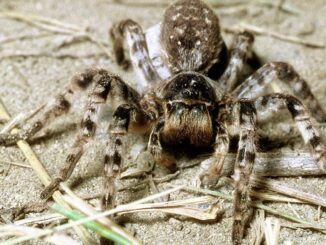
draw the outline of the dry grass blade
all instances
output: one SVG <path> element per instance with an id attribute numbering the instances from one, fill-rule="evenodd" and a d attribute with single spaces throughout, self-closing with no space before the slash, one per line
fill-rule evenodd
<path id="1" fill-rule="evenodd" d="M 166 195 L 168 195 L 174 192 L 181 190 L 184 186 L 178 186 L 162 192 L 155 194 L 128 204 L 119 206 L 119 207 L 97 214 L 70 222 L 70 223 L 58 226 L 50 230 L 49 229 L 45 230 L 43 230 L 37 234 L 18 238 L 14 239 L 9 242 L 6 243 L 6 245 L 20 243 L 27 240 L 34 239 L 60 231 L 63 231 L 72 228 L 76 227 L 76 226 L 88 223 L 89 221 L 93 221 L 98 219 L 104 217 L 111 215 L 120 211 L 126 209 L 126 207 L 132 207 L 133 205 L 151 201 Z M 75 200 L 69 196 L 64 196 L 64 199 L 68 202 L 72 203 Z"/>
<path id="2" fill-rule="evenodd" d="M 33 236 L 44 232 L 44 230 L 42 229 L 31 227 L 22 226 L 16 225 L 6 225 L 0 227 L 0 237 L 4 235 L 7 236 Z M 41 239 L 47 242 L 58 245 L 78 245 L 80 244 L 68 236 L 67 235 L 59 234 L 54 234 L 50 236 L 47 236 Z M 7 242 L 0 243 L 3 245 L 10 244 L 11 244 L 9 239 Z"/>
<path id="3" fill-rule="evenodd" d="M 0 164 L 4 164 L 3 163 L 16 166 L 26 168 L 32 169 L 32 168 L 31 166 L 20 163 L 12 162 L 13 161 L 0 160 Z"/>
<path id="4" fill-rule="evenodd" d="M 40 216 L 27 218 L 26 219 L 18 220 L 13 223 L 16 225 L 31 225 L 35 224 L 39 225 L 44 224 L 48 224 L 52 222 L 56 222 L 67 219 L 65 217 L 59 214 L 53 213 L 55 214 L 48 214 Z"/>
<path id="5" fill-rule="evenodd" d="M 85 40 L 89 40 L 99 47 L 105 54 L 109 58 L 111 57 L 110 53 L 105 46 L 107 45 L 107 42 L 94 37 L 92 34 L 80 27 L 53 19 L 41 16 L 35 15 L 28 15 L 16 12 L 0 12 L 0 17 L 14 19 L 28 24 L 36 27 L 42 30 L 56 34 L 70 35 L 75 36 L 77 35 L 81 37 L 85 37 Z"/>
<path id="6" fill-rule="evenodd" d="M 326 227 L 320 227 L 320 226 L 304 220 L 293 216 L 278 210 L 269 207 L 263 204 L 255 202 L 252 202 L 250 205 L 253 207 L 263 210 L 267 212 L 278 216 L 291 221 L 305 225 L 311 229 L 316 230 L 322 233 L 326 234 Z M 233 200 L 233 196 L 223 193 L 216 191 L 207 190 L 199 188 L 193 187 L 184 186 L 183 188 L 182 186 L 182 190 L 189 192 L 195 193 L 199 193 L 218 197 L 231 201 Z"/>
<path id="7" fill-rule="evenodd" d="M 114 222 L 107 217 L 103 217 L 98 219 L 97 218 L 97 222 L 105 227 L 110 230 L 116 233 L 122 237 L 130 241 L 132 244 L 136 245 L 140 245 L 141 243 L 135 238 L 130 234 L 129 235 L 128 231 L 119 226 Z M 94 208 L 81 199 L 76 195 L 68 188 L 64 185 L 62 185 L 62 189 L 75 201 L 71 202 L 71 206 L 76 209 L 88 216 L 94 215 L 98 213 Z"/>
<path id="8" fill-rule="evenodd" d="M 269 245 L 278 245 L 279 243 L 280 226 L 280 222 L 278 219 L 272 218 L 266 218 L 264 226 L 265 236 L 266 244 Z"/>
<path id="9" fill-rule="evenodd" d="M 257 214 L 252 225 L 254 234 L 253 233 L 253 238 L 250 242 L 250 244 L 256 245 L 260 245 L 262 243 L 264 236 L 263 226 L 264 226 L 265 213 L 264 210 L 258 210 Z"/>
<path id="10" fill-rule="evenodd" d="M 37 157 L 29 145 L 26 141 L 21 140 L 17 142 L 18 146 L 24 154 L 26 158 L 29 162 L 35 172 L 43 184 L 46 186 L 51 182 L 50 176 L 47 173 L 42 164 Z M 80 227 L 76 227 L 75 230 L 85 244 L 95 244 L 95 242 L 88 233 L 88 232 Z M 63 199 L 61 193 L 58 191 L 56 191 L 53 196 L 54 200 L 66 208 L 69 209 L 69 207 Z M 10 120 L 10 116 L 8 112 L 6 110 L 0 99 L 0 116 L 9 120 Z M 19 131 L 15 129 L 11 132 L 14 133 Z"/>
<path id="11" fill-rule="evenodd" d="M 149 211 L 158 211 L 185 216 L 191 218 L 203 221 L 210 221 L 215 220 L 220 210 L 220 208 L 217 202 L 216 198 L 211 197 L 207 196 L 203 197 L 192 198 L 184 200 L 171 201 L 167 202 L 156 203 L 146 204 L 138 204 L 124 210 L 120 210 L 118 214 L 131 213 L 144 211 L 148 212 Z"/>
<path id="12" fill-rule="evenodd" d="M 318 206 L 326 207 L 326 197 L 321 195 L 313 194 L 290 187 L 283 184 L 279 183 L 279 181 L 264 178 L 264 179 L 256 177 L 253 177 L 251 180 L 256 187 L 261 187 L 266 188 L 272 191 L 273 191 L 302 200 L 308 203 L 317 205 Z"/>
<path id="13" fill-rule="evenodd" d="M 20 113 L 14 117 L 9 120 L 4 126 L 0 132 L 0 134 L 7 133 L 9 132 L 16 127 L 20 125 L 24 122 L 32 117 L 37 113 L 44 108 L 46 104 L 43 104 L 37 108 L 26 113 Z"/>

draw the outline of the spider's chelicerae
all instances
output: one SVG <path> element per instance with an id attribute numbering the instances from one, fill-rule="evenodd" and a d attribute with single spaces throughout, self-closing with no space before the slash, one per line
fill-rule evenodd
<path id="1" fill-rule="evenodd" d="M 71 174 L 76 164 L 95 133 L 97 116 L 100 106 L 106 102 L 109 96 L 115 102 L 113 118 L 108 128 L 108 139 L 104 160 L 106 181 L 103 202 L 104 209 L 114 202 L 115 191 L 115 182 L 122 165 L 127 131 L 144 129 L 150 133 L 148 149 L 153 155 L 156 161 L 168 167 L 175 163 L 173 156 L 163 149 L 165 145 L 186 145 L 198 147 L 213 147 L 215 151 L 209 166 L 203 164 L 199 175 L 202 184 L 209 187 L 216 184 L 223 164 L 224 158 L 229 149 L 230 138 L 239 135 L 238 150 L 233 177 L 235 181 L 234 202 L 234 214 L 232 236 L 234 244 L 240 244 L 243 234 L 243 230 L 250 213 L 249 203 L 250 178 L 255 160 L 256 148 L 255 144 L 257 120 L 262 116 L 273 115 L 283 108 L 287 108 L 298 128 L 305 142 L 311 146 L 312 154 L 322 170 L 326 171 L 326 151 L 317 128 L 313 126 L 309 110 L 316 119 L 321 121 L 326 120 L 326 114 L 312 93 L 307 83 L 290 65 L 280 62 L 267 63 L 243 82 L 239 81 L 240 74 L 247 59 L 253 55 L 251 49 L 254 38 L 250 33 L 244 32 L 237 34 L 229 51 L 221 36 L 218 18 L 206 4 L 199 0 L 180 0 L 171 5 L 165 12 L 163 20 L 160 24 L 150 28 L 146 35 L 137 23 L 129 19 L 114 25 L 110 32 L 117 62 L 125 68 L 129 63 L 124 55 L 123 42 L 127 41 L 132 65 L 140 77 L 142 82 L 138 84 L 137 90 L 126 84 L 120 77 L 102 69 L 94 68 L 88 69 L 74 76 L 65 90 L 49 103 L 45 111 L 36 122 L 32 123 L 18 135 L 0 134 L 0 144 L 9 144 L 19 139 L 32 137 L 54 118 L 66 113 L 73 102 L 73 96 L 80 90 L 84 90 L 93 83 L 79 133 L 67 156 L 64 167 L 53 181 L 42 193 L 43 198 L 49 197 L 58 187 L 59 183 L 66 180 Z M 295 96 L 280 93 L 266 94 L 264 88 L 275 81 L 280 81 L 291 87 Z M 300 101 L 306 102 L 307 108 Z"/>

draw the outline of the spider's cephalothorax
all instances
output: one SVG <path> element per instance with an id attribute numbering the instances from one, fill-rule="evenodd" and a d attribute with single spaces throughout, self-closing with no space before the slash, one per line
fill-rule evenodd
<path id="1" fill-rule="evenodd" d="M 169 145 L 173 145 L 188 144 L 196 146 L 210 146 L 213 141 L 213 120 L 215 116 L 217 103 L 218 99 L 213 87 L 207 78 L 197 73 L 191 73 L 180 73 L 173 77 L 162 89 L 162 101 L 164 101 L 164 114 L 165 124 L 162 133 L 162 141 Z"/>
<path id="2" fill-rule="evenodd" d="M 141 27 L 135 22 L 129 19 L 116 24 L 111 28 L 110 33 L 117 62 L 125 68 L 129 63 L 124 54 L 123 42 L 126 38 L 128 44 L 131 62 L 140 79 L 136 90 L 129 86 L 118 76 L 103 69 L 94 68 L 88 69 L 74 76 L 66 89 L 52 100 L 35 122 L 27 124 L 25 129 L 18 134 L 0 134 L 0 144 L 10 144 L 22 138 L 26 139 L 32 137 L 54 118 L 64 114 L 69 110 L 75 94 L 79 90 L 85 90 L 89 85 L 93 84 L 78 135 L 66 158 L 64 166 L 58 175 L 42 193 L 43 198 L 49 197 L 58 188 L 59 184 L 70 176 L 76 164 L 86 148 L 86 144 L 95 136 L 97 116 L 101 105 L 110 97 L 117 103 L 108 131 L 108 142 L 104 155 L 105 189 L 103 197 L 103 209 L 115 203 L 115 182 L 122 167 L 127 132 L 142 127 L 150 131 L 148 149 L 159 163 L 169 166 L 174 163 L 174 158 L 163 149 L 165 145 L 190 145 L 200 147 L 213 147 L 215 151 L 209 164 L 202 164 L 199 178 L 204 186 L 214 186 L 218 180 L 225 157 L 229 150 L 230 136 L 238 136 L 239 140 L 233 178 L 235 182 L 234 201 L 234 214 L 232 236 L 233 244 L 241 244 L 244 228 L 251 214 L 249 205 L 250 177 L 255 160 L 256 148 L 255 144 L 257 137 L 256 132 L 257 122 L 262 116 L 267 117 L 273 115 L 283 108 L 287 109 L 295 122 L 306 144 L 310 145 L 316 162 L 322 170 L 326 172 L 326 151 L 318 129 L 313 125 L 309 111 L 318 121 L 326 121 L 326 114 L 311 91 L 306 81 L 287 63 L 274 62 L 264 65 L 242 82 L 239 77 L 247 58 L 252 55 L 251 47 L 254 39 L 250 33 L 244 32 L 237 34 L 228 52 L 221 35 L 218 18 L 206 4 L 199 0 L 180 0 L 171 5 L 166 12 L 162 23 L 150 28 L 145 35 Z M 275 81 L 283 82 L 291 87 L 294 95 L 282 94 L 266 94 L 265 88 Z M 306 104 L 306 109 L 301 100 Z"/>

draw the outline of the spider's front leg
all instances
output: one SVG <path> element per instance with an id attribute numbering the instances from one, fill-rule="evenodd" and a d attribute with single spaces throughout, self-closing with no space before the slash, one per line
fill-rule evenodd
<path id="1" fill-rule="evenodd" d="M 125 145 L 125 140 L 128 129 L 130 124 L 135 124 L 142 125 L 146 124 L 148 118 L 143 111 L 139 109 L 139 106 L 130 104 L 122 104 L 114 111 L 113 118 L 108 129 L 109 136 L 106 148 L 104 160 L 104 168 L 106 180 L 105 181 L 105 187 L 104 194 L 102 200 L 102 209 L 105 210 L 111 207 L 115 206 L 116 183 L 115 182 L 119 174 L 122 167 L 123 156 L 125 155 L 124 149 Z"/>
<path id="2" fill-rule="evenodd" d="M 232 233 L 232 239 L 234 244 L 241 244 L 245 226 L 252 213 L 252 209 L 249 205 L 250 199 L 249 194 L 251 189 L 250 178 L 253 168 L 256 152 L 256 145 L 255 147 L 256 135 L 255 131 L 256 125 L 256 110 L 254 104 L 250 101 L 242 100 L 238 102 L 238 110 L 234 110 L 233 112 L 238 114 L 240 130 L 240 134 L 238 150 L 235 165 L 233 178 L 235 182 L 234 198 L 233 203 L 234 211 L 233 216 L 234 214 Z"/>
<path id="3" fill-rule="evenodd" d="M 313 116 L 319 121 L 326 121 L 326 112 L 321 106 L 319 102 L 312 93 L 310 88 L 307 82 L 295 71 L 293 67 L 286 63 L 282 62 L 273 62 L 263 66 L 247 79 L 232 92 L 233 95 L 238 98 L 256 98 L 263 95 L 265 91 L 266 86 L 272 83 L 272 82 L 279 81 L 290 86 L 295 96 L 301 99 L 307 106 L 311 111 Z"/>
<path id="4" fill-rule="evenodd" d="M 123 101 L 132 105 L 139 103 L 139 94 L 122 81 L 118 76 L 110 74 L 109 72 L 102 70 L 95 76 L 91 78 L 94 80 L 94 86 L 89 95 L 85 113 L 81 124 L 81 128 L 75 141 L 66 158 L 65 163 L 59 174 L 44 190 L 41 194 L 41 198 L 49 198 L 53 193 L 58 188 L 59 184 L 69 178 L 76 164 L 82 155 L 86 145 L 93 137 L 95 133 L 98 113 L 101 105 L 105 103 L 109 94 L 115 95 L 113 99 L 120 102 Z M 82 78 L 77 81 L 77 84 L 83 82 Z"/>
<path id="5" fill-rule="evenodd" d="M 35 121 L 28 121 L 22 130 L 17 134 L 12 134 L 8 133 L 0 134 L 0 145 L 8 145 L 13 144 L 19 140 L 23 139 L 26 140 L 30 139 L 37 133 L 45 127 L 55 119 L 59 117 L 68 112 L 75 96 L 77 92 L 81 91 L 86 90 L 93 81 L 94 77 L 99 76 L 107 71 L 100 69 L 94 68 L 90 68 L 84 70 L 84 71 L 73 76 L 68 85 L 63 91 L 49 101 L 45 107 L 44 112 L 40 112 L 40 116 L 37 117 Z"/>
<path id="6" fill-rule="evenodd" d="M 123 42 L 125 38 L 129 48 L 130 58 L 132 62 L 134 68 L 140 77 L 142 78 L 143 84 L 139 85 L 142 87 L 145 87 L 152 83 L 161 81 L 161 77 L 160 77 L 152 63 L 151 59 L 149 55 L 148 49 L 144 33 L 140 25 L 131 19 L 127 19 L 120 22 L 114 25 L 110 30 L 110 35 L 113 45 L 115 55 L 117 63 L 125 68 L 127 66 L 128 62 L 124 55 Z"/>

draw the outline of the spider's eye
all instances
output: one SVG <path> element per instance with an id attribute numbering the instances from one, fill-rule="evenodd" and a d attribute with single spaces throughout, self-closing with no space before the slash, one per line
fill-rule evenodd
<path id="1" fill-rule="evenodd" d="M 166 104 L 167 112 L 170 112 L 172 109 L 172 105 L 169 103 Z"/>

